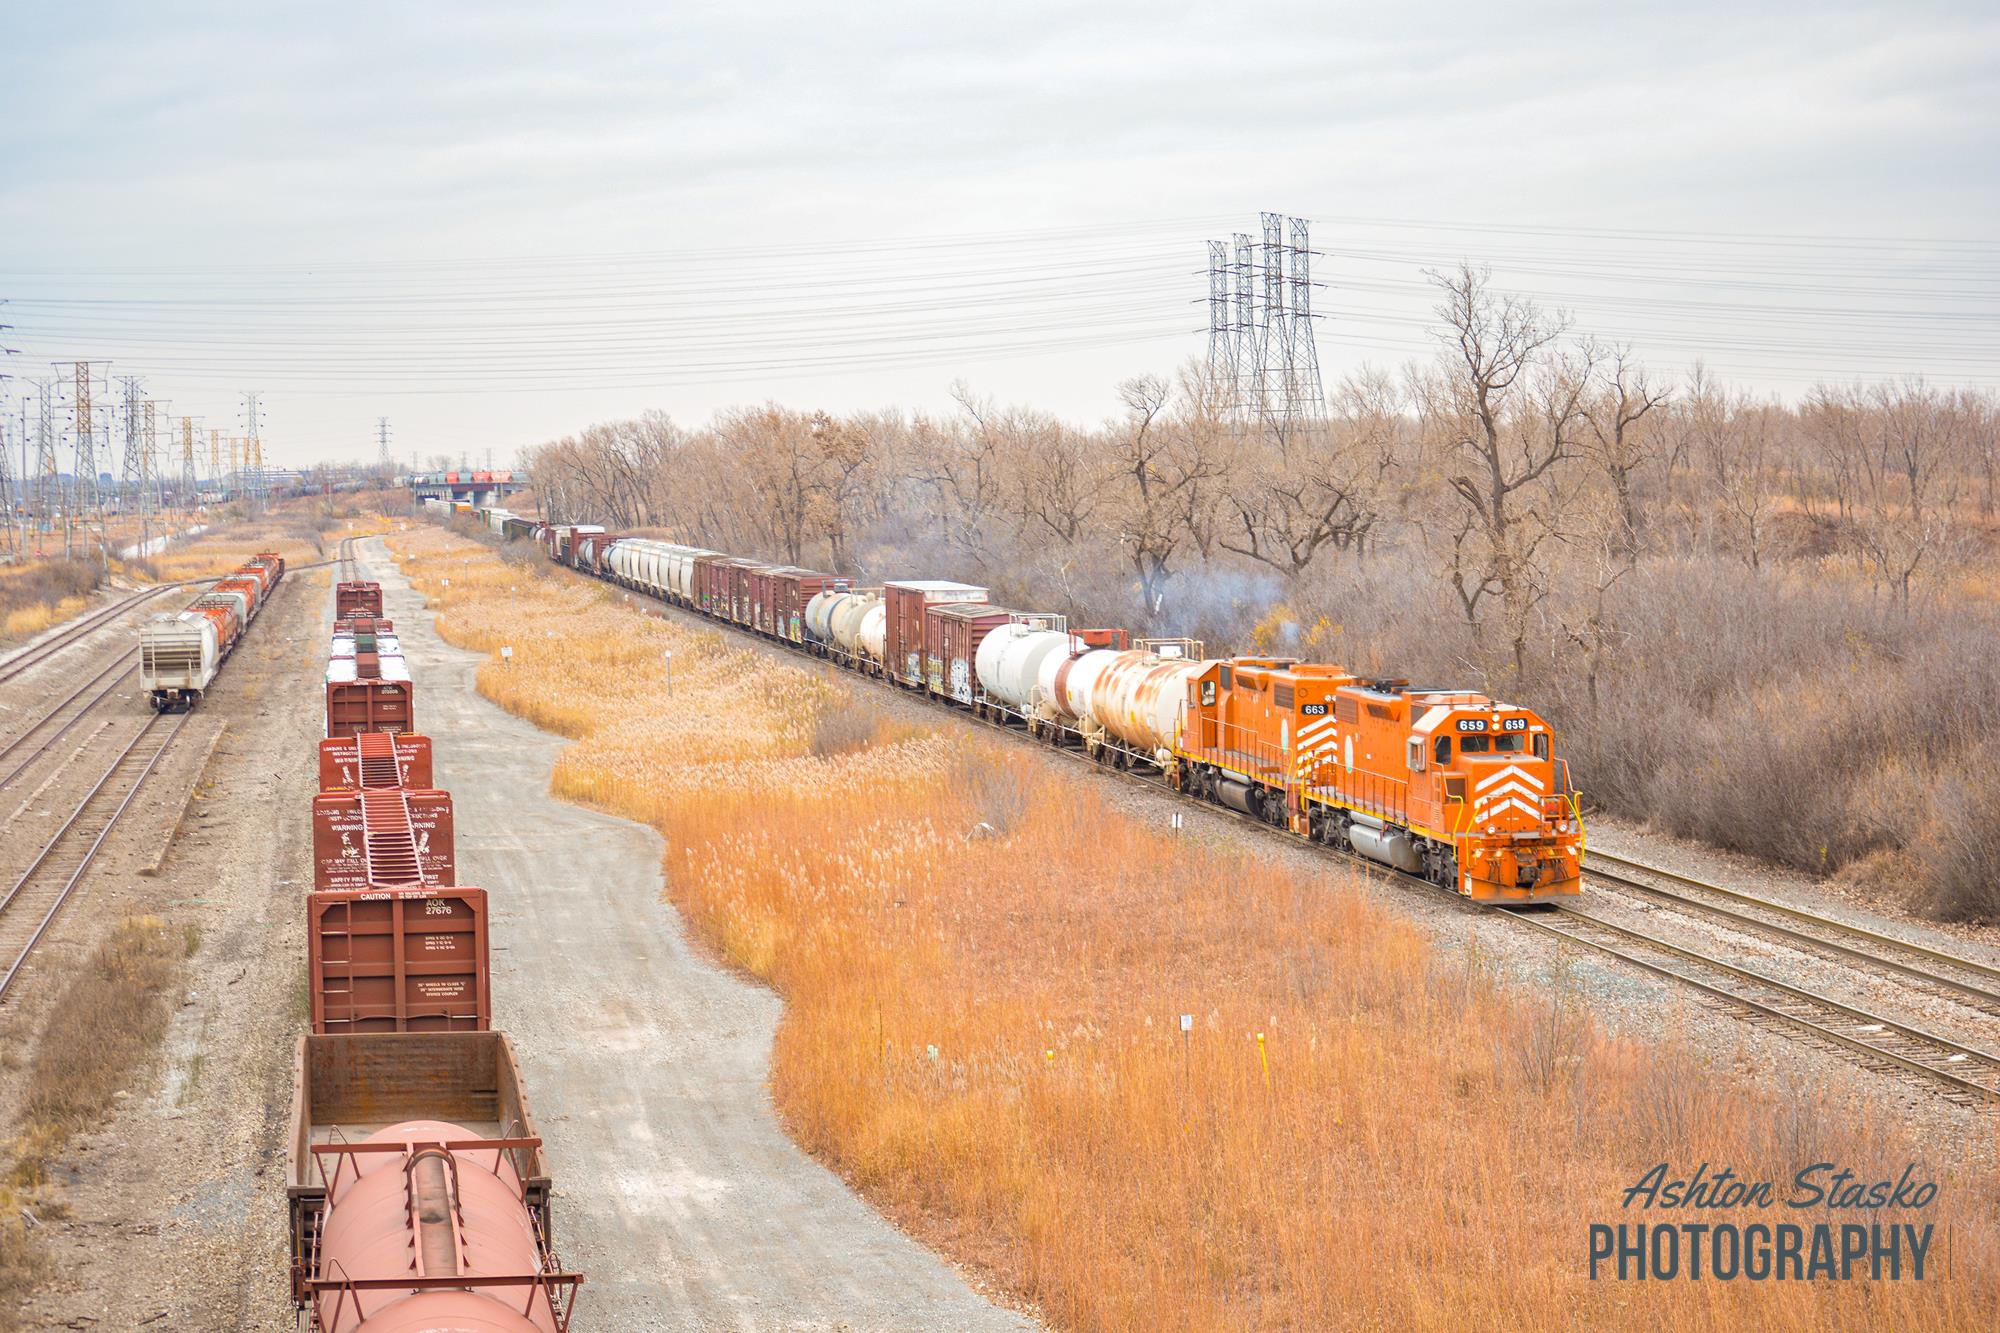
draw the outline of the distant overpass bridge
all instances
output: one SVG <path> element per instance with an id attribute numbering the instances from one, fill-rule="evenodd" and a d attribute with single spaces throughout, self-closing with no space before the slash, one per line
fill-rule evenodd
<path id="1" fill-rule="evenodd" d="M 523 471 L 491 474 L 485 479 L 478 479 L 478 474 L 460 472 L 454 479 L 447 474 L 422 474 L 409 476 L 407 483 L 415 500 L 434 498 L 468 503 L 483 507 L 501 503 L 506 498 L 528 487 L 531 479 Z"/>

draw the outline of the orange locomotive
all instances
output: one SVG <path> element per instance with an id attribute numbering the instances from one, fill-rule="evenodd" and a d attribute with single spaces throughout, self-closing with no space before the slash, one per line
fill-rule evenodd
<path id="1" fill-rule="evenodd" d="M 1363 681 L 1339 668 L 1272 657 L 1211 661 L 1188 680 L 1184 716 L 1170 779 L 1176 786 L 1324 843 L 1342 846 L 1476 900 L 1509 904 L 1542 902 L 1579 894 L 1583 829 L 1566 762 L 1554 756 L 1551 730 L 1536 713 L 1469 691 L 1411 690 L 1405 680 Z"/>

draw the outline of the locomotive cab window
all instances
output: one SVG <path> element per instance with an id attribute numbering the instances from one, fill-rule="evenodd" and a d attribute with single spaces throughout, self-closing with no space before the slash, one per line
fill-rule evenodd
<path id="1" fill-rule="evenodd" d="M 1493 737 L 1495 751 L 1502 753 L 1519 753 L 1524 749 L 1523 738 L 1518 732 L 1513 734 L 1504 734 Z"/>
<path id="2" fill-rule="evenodd" d="M 1435 761 L 1441 766 L 1450 763 L 1451 741 L 1449 736 L 1440 735 L 1436 738 L 1433 747 Z"/>
<path id="3" fill-rule="evenodd" d="M 1461 755 L 1478 754 L 1484 754 L 1490 751 L 1490 738 L 1482 735 L 1469 735 L 1460 738 L 1460 751 Z"/>
<path id="4" fill-rule="evenodd" d="M 1549 738 L 1546 732 L 1533 736 L 1533 752 L 1536 758 L 1544 760 L 1549 759 L 1550 749 Z"/>

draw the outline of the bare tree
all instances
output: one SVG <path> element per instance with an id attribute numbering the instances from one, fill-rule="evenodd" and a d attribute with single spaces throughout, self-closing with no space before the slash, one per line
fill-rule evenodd
<path id="1" fill-rule="evenodd" d="M 1619 521 L 1613 549 L 1629 563 L 1635 562 L 1643 542 L 1642 525 L 1636 499 L 1636 487 L 1640 473 L 1655 457 L 1655 436 L 1640 423 L 1671 396 L 1665 388 L 1654 389 L 1644 369 L 1633 361 L 1629 347 L 1617 346 L 1597 358 L 1596 390 L 1587 401 L 1584 417 L 1591 430 L 1582 440 L 1583 452 L 1599 465 L 1612 489 Z"/>
<path id="2" fill-rule="evenodd" d="M 1429 445 L 1449 491 L 1463 507 L 1451 529 L 1449 578 L 1469 627 L 1478 635 L 1486 597 L 1499 596 L 1511 660 L 1517 677 L 1525 671 L 1531 614 L 1546 588 L 1536 559 L 1551 530 L 1547 508 L 1553 471 L 1577 453 L 1592 366 L 1588 347 L 1574 357 L 1557 354 L 1556 345 L 1568 326 L 1521 297 L 1492 292 L 1489 273 L 1463 265 L 1454 273 L 1429 275 L 1445 296 L 1436 311 L 1444 326 L 1439 371 L 1420 381 L 1421 417 Z M 1516 507 L 1516 498 L 1533 486 L 1545 505 Z"/>

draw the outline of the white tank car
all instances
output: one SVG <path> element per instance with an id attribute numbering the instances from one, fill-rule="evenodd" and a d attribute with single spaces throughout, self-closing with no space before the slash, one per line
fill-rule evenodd
<path id="1" fill-rule="evenodd" d="M 1036 702 L 1037 683 L 1044 663 L 1052 656 L 1066 656 L 1071 642 L 1069 633 L 1018 622 L 995 628 L 981 641 L 974 660 L 979 681 L 986 695 L 1023 714 L 1032 710 Z"/>

